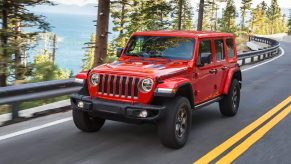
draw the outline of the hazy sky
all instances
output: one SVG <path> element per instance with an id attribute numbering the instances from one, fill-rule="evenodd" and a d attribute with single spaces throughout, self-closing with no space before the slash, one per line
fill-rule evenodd
<path id="1" fill-rule="evenodd" d="M 51 0 L 58 3 L 59 3 L 71 5 L 72 4 L 76 5 L 81 6 L 91 3 L 95 3 L 96 5 L 97 1 L 98 0 Z M 278 2 L 280 6 L 280 7 L 285 8 L 291 8 L 291 0 L 278 0 Z M 253 0 L 253 6 L 254 6 L 263 1 L 264 0 Z M 241 0 L 234 0 L 236 5 L 238 6 L 236 7 L 239 7 L 241 3 Z M 196 4 L 200 1 L 198 0 L 191 0 L 192 4 L 196 6 Z M 271 3 L 271 0 L 265 0 L 266 3 L 269 4 Z"/>

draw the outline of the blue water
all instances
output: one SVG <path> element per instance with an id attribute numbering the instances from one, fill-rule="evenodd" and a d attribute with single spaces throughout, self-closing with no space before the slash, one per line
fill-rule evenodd
<path id="1" fill-rule="evenodd" d="M 75 74 L 81 71 L 82 63 L 82 59 L 86 51 L 84 43 L 89 42 L 92 34 L 96 31 L 93 20 L 97 20 L 95 15 L 78 15 L 45 13 L 41 13 L 47 17 L 47 21 L 53 26 L 52 31 L 54 33 L 58 36 L 59 40 L 57 47 L 56 56 L 56 64 L 61 68 L 72 70 L 74 74 Z M 32 61 L 34 56 L 38 54 L 39 49 L 31 53 L 29 61 Z M 110 35 L 109 38 L 113 38 Z"/>

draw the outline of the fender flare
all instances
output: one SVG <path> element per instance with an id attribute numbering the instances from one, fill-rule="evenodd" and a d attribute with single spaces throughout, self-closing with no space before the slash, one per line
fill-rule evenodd
<path id="1" fill-rule="evenodd" d="M 237 78 L 240 82 L 242 81 L 242 77 L 240 68 L 238 67 L 234 68 L 233 68 L 229 70 L 226 77 L 225 81 L 224 85 L 225 84 L 222 91 L 223 94 L 228 94 L 229 89 L 233 78 Z"/>
<path id="2" fill-rule="evenodd" d="M 172 79 L 168 79 L 166 80 L 162 83 L 158 85 L 157 86 L 155 91 L 154 96 L 161 97 L 174 97 L 178 95 L 188 98 L 192 108 L 194 108 L 194 96 L 192 84 L 190 80 L 186 78 L 176 78 Z M 169 92 L 165 93 L 159 92 L 158 93 L 159 89 L 168 89 Z M 168 80 L 170 81 L 167 81 Z"/>

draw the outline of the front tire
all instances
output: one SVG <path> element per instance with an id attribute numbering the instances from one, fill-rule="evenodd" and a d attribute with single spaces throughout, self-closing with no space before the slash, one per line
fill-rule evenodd
<path id="1" fill-rule="evenodd" d="M 177 149 L 183 147 L 187 141 L 191 128 L 192 120 L 192 113 L 190 104 L 188 99 L 184 97 L 175 97 L 173 101 L 173 99 L 168 100 L 163 104 L 165 105 L 167 110 L 165 115 L 163 119 L 159 122 L 158 127 L 158 133 L 162 144 L 167 147 Z"/>
<path id="2" fill-rule="evenodd" d="M 233 79 L 230 87 L 229 90 L 228 94 L 224 96 L 224 98 L 219 102 L 220 110 L 221 114 L 228 117 L 236 115 L 237 112 L 239 107 L 240 97 L 240 85 L 238 80 L 237 79 Z"/>
<path id="3" fill-rule="evenodd" d="M 98 118 L 90 116 L 88 113 L 81 110 L 75 109 L 73 109 L 73 120 L 76 127 L 82 131 L 87 132 L 95 132 L 101 129 L 102 126 L 104 125 L 105 119 Z"/>

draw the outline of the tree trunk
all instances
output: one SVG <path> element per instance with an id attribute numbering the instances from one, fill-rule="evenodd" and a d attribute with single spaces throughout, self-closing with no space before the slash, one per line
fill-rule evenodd
<path id="1" fill-rule="evenodd" d="M 21 83 L 21 82 L 24 78 L 24 70 L 22 64 L 22 59 L 20 37 L 21 30 L 20 29 L 20 20 L 17 18 L 15 18 L 14 22 L 15 32 L 15 36 L 14 41 L 16 45 L 16 48 L 14 52 L 15 54 L 15 82 L 13 83 L 17 84 Z M 15 12 L 17 15 L 18 11 L 17 6 Z"/>
<path id="2" fill-rule="evenodd" d="M 106 57 L 107 53 L 107 49 L 108 33 L 109 16 L 110 8 L 110 0 L 99 0 L 98 5 L 97 25 L 96 30 L 96 40 L 95 44 L 94 63 L 94 67 L 95 67 L 102 64 Z"/>
<path id="3" fill-rule="evenodd" d="M 55 33 L 53 37 L 53 42 L 52 55 L 52 62 L 55 63 L 56 50 L 57 42 L 57 37 Z"/>
<path id="4" fill-rule="evenodd" d="M 182 22 L 182 12 L 183 0 L 179 0 L 179 5 L 178 18 L 178 30 L 181 30 Z"/>
<path id="5" fill-rule="evenodd" d="M 244 10 L 241 12 L 243 13 L 242 16 L 241 29 L 241 31 L 243 31 L 245 27 L 245 17 L 246 13 L 245 15 L 246 11 Z"/>
<path id="6" fill-rule="evenodd" d="M 8 27 L 8 13 L 7 9 L 8 7 L 7 0 L 3 0 L 2 18 L 2 28 L 1 39 L 1 43 L 2 53 L 0 57 L 0 87 L 5 87 L 7 84 L 7 66 L 8 54 L 7 50 L 8 38 L 6 34 Z"/>
<path id="7" fill-rule="evenodd" d="M 198 21 L 197 31 L 202 31 L 203 20 L 204 6 L 204 0 L 200 0 L 199 8 Z"/>

